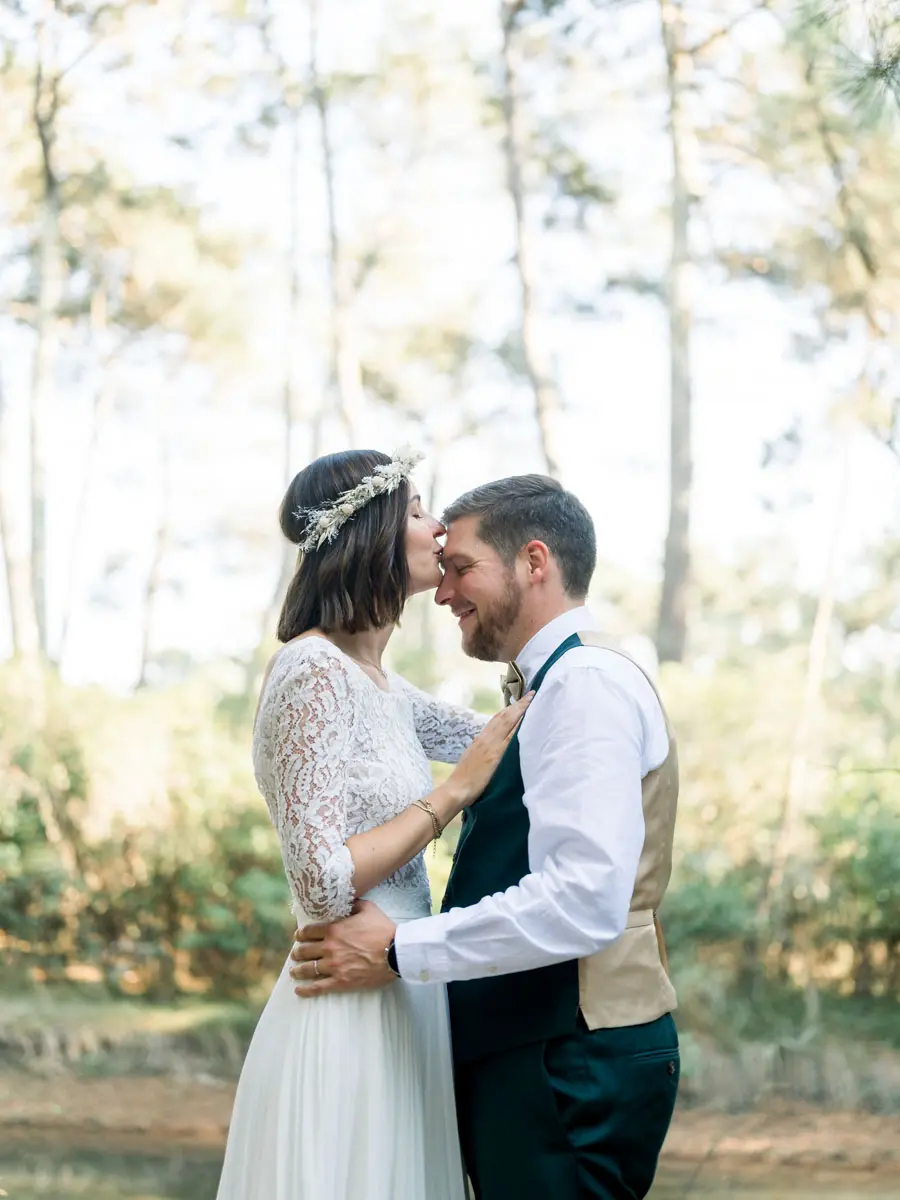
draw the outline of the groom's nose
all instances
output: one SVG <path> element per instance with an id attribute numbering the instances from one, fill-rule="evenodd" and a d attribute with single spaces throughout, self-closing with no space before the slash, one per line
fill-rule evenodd
<path id="1" fill-rule="evenodd" d="M 435 603 L 438 605 L 445 605 L 451 603 L 453 595 L 453 587 L 449 580 L 449 575 L 445 574 L 435 593 Z"/>

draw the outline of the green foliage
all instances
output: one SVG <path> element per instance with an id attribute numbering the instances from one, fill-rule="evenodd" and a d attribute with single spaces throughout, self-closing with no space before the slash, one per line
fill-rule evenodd
<path id="1" fill-rule="evenodd" d="M 799 30 L 804 37 L 828 63 L 829 82 L 834 93 L 849 105 L 852 111 L 865 122 L 880 119 L 889 107 L 895 114 L 900 113 L 900 16 L 893 0 L 877 0 L 861 5 L 849 0 L 806 0 L 799 8 Z"/>
<path id="2" fill-rule="evenodd" d="M 120 700 L 93 692 L 71 692 L 53 683 L 47 722 L 42 729 L 26 718 L 14 673 L 7 669 L 0 679 L 0 921 L 7 962 L 51 978 L 92 978 L 115 990 L 159 996 L 210 989 L 222 995 L 245 995 L 282 962 L 292 926 L 278 845 L 248 768 L 249 728 L 236 731 L 215 717 L 215 698 L 201 685 Z"/>
<path id="3" fill-rule="evenodd" d="M 673 889 L 666 901 L 665 916 L 667 943 L 677 955 L 698 946 L 736 945 L 752 931 L 756 922 L 757 903 L 764 880 L 763 871 L 758 863 L 751 862 L 723 873 L 717 872 L 709 856 L 696 855 L 681 858 Z"/>
<path id="4" fill-rule="evenodd" d="M 662 915 L 686 1027 L 728 1039 L 772 1031 L 791 1038 L 808 1022 L 806 990 L 813 981 L 829 1021 L 839 1004 L 889 1004 L 900 991 L 900 772 L 900 691 L 878 662 L 855 656 L 852 671 L 835 656 L 825 684 L 808 808 L 808 836 L 787 915 L 788 943 L 776 942 L 762 917 L 802 694 L 813 603 L 779 583 L 772 553 L 765 578 L 755 555 L 730 572 L 702 562 L 699 590 L 708 616 L 696 637 L 698 655 L 692 666 L 668 664 L 660 682 L 678 731 L 683 782 L 673 878 Z M 278 846 L 249 769 L 252 705 L 199 676 L 178 687 L 118 699 L 95 689 L 68 689 L 48 677 L 46 718 L 40 725 L 30 714 L 22 678 L 10 666 L 0 671 L 0 918 L 7 961 L 19 975 L 55 979 L 95 978 L 110 989 L 161 999 L 192 991 L 238 998 L 260 995 L 282 963 L 292 924 Z M 864 601 L 841 608 L 844 638 L 864 637 L 873 620 L 889 620 L 894 608 L 893 555 L 870 563 L 873 585 Z M 441 667 L 414 612 L 399 639 L 396 664 L 425 686 L 434 686 Z M 456 831 L 452 827 L 428 862 L 436 904 L 446 883 Z M 487 711 L 496 707 L 495 691 L 476 698 Z M 618 609 L 608 617 L 611 629 L 624 619 Z M 626 589 L 636 612 L 642 598 Z"/>
<path id="5" fill-rule="evenodd" d="M 819 945 L 825 949 L 841 944 L 853 948 L 852 982 L 856 994 L 896 994 L 900 989 L 900 877 L 896 868 L 900 851 L 900 787 L 886 772 L 888 782 L 880 788 L 872 785 L 872 777 L 866 775 L 863 789 L 853 780 L 842 788 L 833 807 L 818 819 L 820 871 L 824 884 L 818 936 Z"/>

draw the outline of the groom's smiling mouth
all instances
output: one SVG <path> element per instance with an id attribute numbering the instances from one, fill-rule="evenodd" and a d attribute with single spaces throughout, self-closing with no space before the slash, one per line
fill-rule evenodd
<path id="1" fill-rule="evenodd" d="M 457 619 L 461 628 L 463 624 L 470 616 L 474 616 L 477 610 L 473 607 L 469 607 L 464 609 L 454 610 L 454 615 Z"/>

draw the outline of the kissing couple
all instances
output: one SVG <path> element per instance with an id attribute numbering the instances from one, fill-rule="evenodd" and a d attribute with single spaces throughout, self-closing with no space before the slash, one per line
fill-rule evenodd
<path id="1" fill-rule="evenodd" d="M 281 530 L 300 550 L 277 627 L 280 642 L 262 685 L 253 738 L 254 773 L 278 835 L 299 926 L 297 940 L 255 1029 L 237 1092 L 217 1200 L 466 1200 L 468 1179 L 477 1200 L 622 1200 L 647 1196 L 673 1112 L 680 1073 L 674 1005 L 657 914 L 670 877 L 678 784 L 675 737 L 653 684 L 638 665 L 601 634 L 585 602 L 596 562 L 595 530 L 584 505 L 552 478 L 518 475 L 475 488 L 449 506 L 440 521 L 425 511 L 411 476 L 420 455 L 350 451 L 321 457 L 294 477 L 281 506 Z M 492 718 L 434 699 L 381 664 L 409 596 L 424 591 L 457 617 L 465 655 L 506 665 L 502 707 Z M 462 827 L 441 911 L 433 916 L 423 851 L 461 813 Z M 456 764 L 446 781 L 434 786 L 428 760 Z"/>

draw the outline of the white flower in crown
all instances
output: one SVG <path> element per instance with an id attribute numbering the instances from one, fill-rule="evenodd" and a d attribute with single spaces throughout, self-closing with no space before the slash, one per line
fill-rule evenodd
<path id="1" fill-rule="evenodd" d="M 343 493 L 329 505 L 318 509 L 297 509 L 294 514 L 300 520 L 305 518 L 307 523 L 305 536 L 299 544 L 299 552 L 305 553 L 334 541 L 343 525 L 374 498 L 395 491 L 423 458 L 423 454 L 409 447 L 404 447 L 393 456 L 390 463 L 379 465 L 355 487 Z"/>

